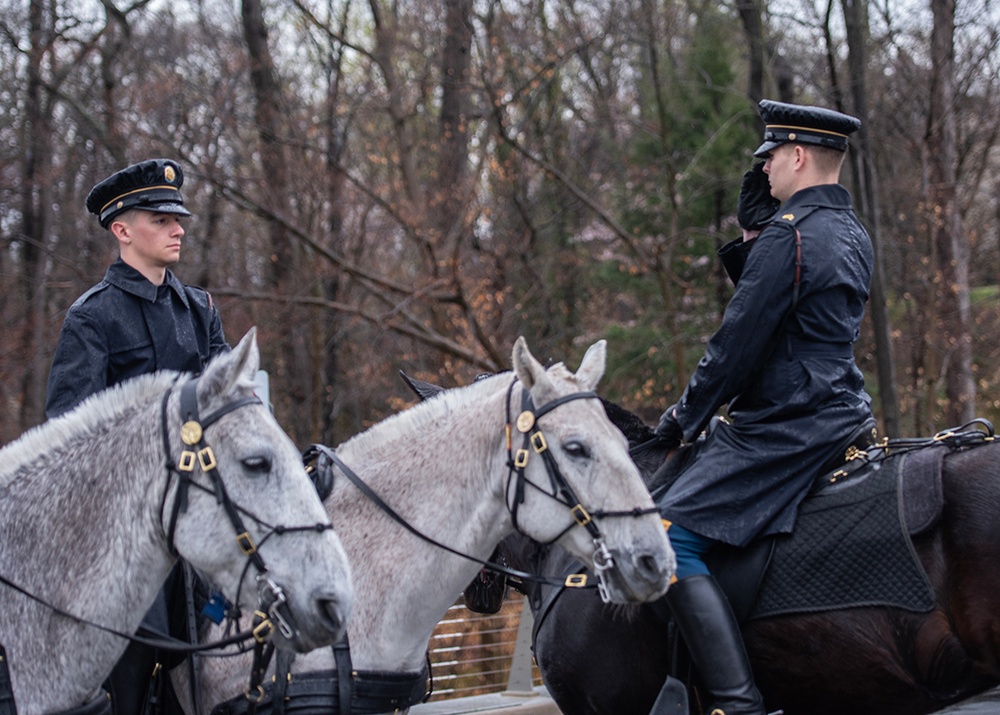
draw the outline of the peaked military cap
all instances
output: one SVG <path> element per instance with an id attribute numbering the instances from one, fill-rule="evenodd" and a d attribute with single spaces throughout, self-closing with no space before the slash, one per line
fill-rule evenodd
<path id="1" fill-rule="evenodd" d="M 764 141 L 753 155 L 764 159 L 768 153 L 780 145 L 791 142 L 819 145 L 845 152 L 848 145 L 848 136 L 862 126 L 860 120 L 852 116 L 824 108 L 784 103 L 768 100 L 761 100 L 759 104 L 760 114 L 765 123 Z"/>
<path id="2" fill-rule="evenodd" d="M 168 159 L 151 159 L 131 165 L 113 174 L 93 187 L 86 199 L 86 207 L 92 213 L 98 216 L 101 226 L 107 228 L 115 217 L 126 210 L 134 209 L 191 216 L 190 212 L 184 208 L 180 188 L 183 182 L 183 172 L 177 163 Z"/>

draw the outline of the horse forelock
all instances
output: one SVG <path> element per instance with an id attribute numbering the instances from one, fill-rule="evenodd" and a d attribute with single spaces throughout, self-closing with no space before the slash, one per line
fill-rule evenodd
<path id="1" fill-rule="evenodd" d="M 592 389 L 562 362 L 557 362 L 546 368 L 545 375 L 547 379 L 536 384 L 533 390 L 533 395 L 536 407 L 543 407 L 545 403 L 563 394 L 568 394 L 575 391 L 587 391 Z"/>
<path id="2" fill-rule="evenodd" d="M 0 485 L 4 484 L 24 464 L 55 455 L 62 455 L 71 444 L 90 440 L 93 435 L 105 433 L 111 425 L 127 420 L 134 411 L 149 404 L 154 398 L 158 398 L 177 381 L 178 373 L 171 371 L 163 371 L 137 377 L 90 396 L 71 411 L 43 423 L 29 430 L 0 450 Z"/>
<path id="3" fill-rule="evenodd" d="M 546 368 L 546 372 L 551 376 L 572 376 L 571 371 L 567 368 L 563 362 L 556 362 Z"/>

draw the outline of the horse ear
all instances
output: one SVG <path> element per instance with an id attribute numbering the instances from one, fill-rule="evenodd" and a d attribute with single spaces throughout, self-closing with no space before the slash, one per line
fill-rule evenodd
<path id="1" fill-rule="evenodd" d="M 604 373 L 606 364 L 606 340 L 602 339 L 589 347 L 576 374 L 577 379 L 585 389 L 593 390 L 596 386 Z"/>
<path id="2" fill-rule="evenodd" d="M 512 355 L 512 365 L 515 373 L 525 388 L 529 390 L 533 389 L 535 384 L 545 379 L 545 370 L 529 351 L 524 336 L 519 336 L 514 345 Z"/>
<path id="3" fill-rule="evenodd" d="M 400 376 L 410 389 L 423 401 L 435 396 L 443 392 L 444 388 L 429 382 L 410 377 L 400 369 L 398 372 Z"/>
<path id="4" fill-rule="evenodd" d="M 199 391 L 199 397 L 206 397 L 211 394 L 222 395 L 230 393 L 238 385 L 252 387 L 259 367 L 259 351 L 256 341 L 256 328 L 252 326 L 231 352 L 217 357 L 210 362 L 202 375 Z"/>

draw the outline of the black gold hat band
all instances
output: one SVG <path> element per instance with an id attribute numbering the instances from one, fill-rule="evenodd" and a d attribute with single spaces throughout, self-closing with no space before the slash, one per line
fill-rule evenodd
<path id="1" fill-rule="evenodd" d="M 808 127 L 789 125 L 769 124 L 765 126 L 765 130 L 783 130 L 798 131 L 812 133 L 819 133 L 837 137 L 847 139 L 848 135 L 843 133 L 820 129 L 812 127 Z"/>
<path id="2" fill-rule="evenodd" d="M 172 190 L 180 194 L 179 190 L 176 186 L 166 185 L 161 185 L 157 186 L 145 186 L 122 194 L 109 201 L 100 209 L 99 213 L 102 213 L 113 204 L 133 194 L 151 191 L 152 190 Z"/>

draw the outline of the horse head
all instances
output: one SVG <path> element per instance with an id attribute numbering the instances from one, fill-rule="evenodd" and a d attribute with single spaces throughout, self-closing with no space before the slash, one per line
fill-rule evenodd
<path id="1" fill-rule="evenodd" d="M 161 502 L 161 518 L 168 544 L 244 612 L 256 612 L 261 635 L 273 632 L 276 644 L 303 652 L 334 642 L 342 633 L 354 600 L 347 557 L 302 462 L 301 455 L 264 405 L 253 394 L 254 379 L 260 359 L 253 328 L 232 352 L 215 358 L 201 375 L 177 386 L 163 406 L 167 460 L 177 465 Z"/>
<path id="2" fill-rule="evenodd" d="M 506 499 L 517 529 L 541 543 L 558 543 L 586 564 L 600 578 L 603 598 L 616 602 L 640 602 L 654 600 L 664 594 L 677 563 L 650 496 L 628 451 L 628 444 L 622 433 L 612 424 L 594 390 L 605 370 L 606 342 L 602 340 L 590 346 L 575 375 L 559 363 L 546 370 L 530 352 L 523 337 L 514 344 L 512 364 L 523 391 L 512 388 L 510 410 L 521 410 L 514 424 L 523 442 L 517 452 L 511 444 L 511 464 L 518 477 L 508 480 Z"/>

